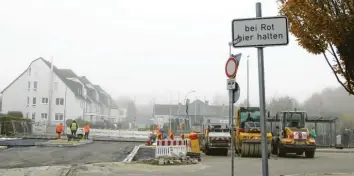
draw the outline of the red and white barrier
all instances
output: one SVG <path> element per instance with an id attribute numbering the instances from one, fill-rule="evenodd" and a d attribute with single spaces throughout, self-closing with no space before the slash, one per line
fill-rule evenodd
<path id="1" fill-rule="evenodd" d="M 163 156 L 169 156 L 178 155 L 181 153 L 185 156 L 190 150 L 190 140 L 188 139 L 178 139 L 170 140 L 172 139 L 168 139 L 164 140 L 157 140 L 156 143 L 155 157 L 157 158 Z"/>

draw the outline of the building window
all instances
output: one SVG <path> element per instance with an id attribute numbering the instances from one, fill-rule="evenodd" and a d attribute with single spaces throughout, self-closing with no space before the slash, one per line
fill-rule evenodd
<path id="1" fill-rule="evenodd" d="M 29 118 L 29 112 L 26 113 L 26 118 Z"/>
<path id="2" fill-rule="evenodd" d="M 61 113 L 56 113 L 55 116 L 55 120 L 58 121 L 63 121 L 64 117 L 63 119 L 63 114 Z"/>
<path id="3" fill-rule="evenodd" d="M 56 98 L 56 105 L 64 105 L 64 98 Z"/>
<path id="4" fill-rule="evenodd" d="M 54 91 L 58 91 L 58 82 L 54 82 Z"/>
<path id="5" fill-rule="evenodd" d="M 29 80 L 28 82 L 28 91 L 30 91 L 31 86 L 31 82 Z"/>
<path id="6" fill-rule="evenodd" d="M 36 114 L 34 111 L 32 114 L 32 120 L 35 120 Z"/>
<path id="7" fill-rule="evenodd" d="M 28 71 L 29 77 L 31 74 L 31 68 L 30 66 Z"/>
<path id="8" fill-rule="evenodd" d="M 27 97 L 27 108 L 29 106 L 30 102 L 30 97 Z"/>
<path id="9" fill-rule="evenodd" d="M 33 97 L 32 102 L 32 106 L 36 106 L 36 97 Z"/>
<path id="10" fill-rule="evenodd" d="M 119 116 L 124 116 L 124 111 L 123 110 L 119 110 Z"/>
<path id="11" fill-rule="evenodd" d="M 42 104 L 48 104 L 49 100 L 48 98 L 43 97 L 42 100 Z"/>
<path id="12" fill-rule="evenodd" d="M 37 81 L 34 81 L 33 86 L 33 90 L 36 91 L 37 91 L 37 83 L 38 85 Z"/>
<path id="13" fill-rule="evenodd" d="M 41 113 L 41 118 L 43 119 L 47 119 L 48 115 L 47 113 Z"/>

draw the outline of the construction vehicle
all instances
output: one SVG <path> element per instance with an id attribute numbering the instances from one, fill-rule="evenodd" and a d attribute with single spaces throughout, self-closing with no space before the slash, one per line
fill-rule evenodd
<path id="1" fill-rule="evenodd" d="M 209 119 L 204 119 L 204 122 L 202 126 L 203 132 L 204 133 L 199 140 L 200 140 L 200 150 L 203 151 L 206 155 L 210 155 L 215 154 L 227 156 L 228 155 L 228 151 L 231 145 L 231 139 L 230 130 L 228 126 L 228 120 L 225 120 L 217 118 L 207 118 Z"/>
<path id="2" fill-rule="evenodd" d="M 316 143 L 315 139 L 311 139 L 309 135 L 309 130 L 305 126 L 305 122 L 307 118 L 307 113 L 303 111 L 283 111 L 277 113 L 275 118 L 280 122 L 278 126 L 276 126 L 275 134 L 272 141 L 272 153 L 277 155 L 280 157 L 284 157 L 288 153 L 294 153 L 298 155 L 303 155 L 304 152 L 307 158 L 314 158 L 316 147 Z"/>
<path id="3" fill-rule="evenodd" d="M 236 117 L 236 130 L 234 138 L 235 138 L 234 142 L 235 146 L 235 152 L 242 157 L 261 157 L 262 155 L 261 141 L 260 118 L 260 107 L 241 107 L 237 110 Z M 272 134 L 271 133 L 267 133 L 268 157 L 269 157 L 271 152 L 271 148 Z"/>

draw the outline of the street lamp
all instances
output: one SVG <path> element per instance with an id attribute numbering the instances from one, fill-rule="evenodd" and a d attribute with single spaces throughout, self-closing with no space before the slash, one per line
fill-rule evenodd
<path id="1" fill-rule="evenodd" d="M 189 127 L 191 130 L 192 122 L 191 124 L 191 119 L 189 118 L 188 109 L 189 99 L 187 99 L 187 96 L 192 93 L 197 92 L 193 90 L 189 92 L 188 92 L 185 97 L 184 101 L 186 106 L 186 113 L 187 117 L 189 120 Z"/>

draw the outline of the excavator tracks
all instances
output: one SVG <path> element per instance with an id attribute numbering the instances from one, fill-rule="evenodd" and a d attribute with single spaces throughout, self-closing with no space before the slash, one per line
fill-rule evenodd
<path id="1" fill-rule="evenodd" d="M 241 152 L 238 154 L 242 157 L 262 157 L 262 152 L 261 143 L 242 143 Z M 268 155 L 270 155 L 270 147 L 272 146 L 268 145 Z"/>

